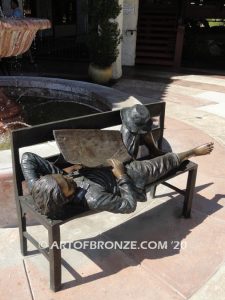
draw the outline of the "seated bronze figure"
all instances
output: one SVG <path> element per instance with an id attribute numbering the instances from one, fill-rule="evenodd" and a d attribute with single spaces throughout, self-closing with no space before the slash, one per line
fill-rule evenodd
<path id="1" fill-rule="evenodd" d="M 183 161 L 195 156 L 210 154 L 213 149 L 213 143 L 208 143 L 181 153 L 165 153 L 158 149 L 151 132 L 152 121 L 148 111 L 143 105 L 136 105 L 129 108 L 125 108 L 121 110 L 122 127 L 121 130 L 121 142 L 116 155 L 111 155 L 107 161 L 109 166 L 102 166 L 92 167 L 80 165 L 70 168 L 69 173 L 58 168 L 46 160 L 35 154 L 31 153 L 24 153 L 22 157 L 21 164 L 24 176 L 38 209 L 44 214 L 53 219 L 60 219 L 66 217 L 71 211 L 81 207 L 88 209 L 99 211 L 108 211 L 116 213 L 132 213 L 136 208 L 137 201 L 146 201 L 145 186 L 154 182 L 180 166 Z M 150 159 L 139 159 L 139 151 L 142 140 L 150 152 Z M 124 158 L 120 162 L 120 156 Z"/>

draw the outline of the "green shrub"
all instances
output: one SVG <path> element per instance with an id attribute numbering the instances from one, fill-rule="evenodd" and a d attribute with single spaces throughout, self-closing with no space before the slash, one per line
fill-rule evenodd
<path id="1" fill-rule="evenodd" d="M 115 20 L 119 14 L 121 10 L 121 6 L 118 4 L 118 0 L 89 0 L 89 4 L 88 8 L 89 14 L 89 36 L 88 41 L 89 45 L 90 57 L 91 62 L 98 66 L 103 67 L 108 67 L 117 59 L 119 52 L 117 48 L 120 42 L 121 37 L 119 27 L 118 29 L 118 24 Z"/>

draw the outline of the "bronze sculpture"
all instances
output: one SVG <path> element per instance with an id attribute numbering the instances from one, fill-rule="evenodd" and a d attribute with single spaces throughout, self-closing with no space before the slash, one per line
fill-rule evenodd
<path id="1" fill-rule="evenodd" d="M 121 111 L 122 125 L 121 131 L 122 151 L 128 152 L 128 160 L 123 164 L 119 160 L 112 157 L 108 160 L 109 167 L 100 167 L 92 168 L 80 165 L 78 169 L 74 170 L 71 169 L 69 174 L 51 164 L 42 158 L 32 153 L 25 153 L 22 158 L 21 164 L 24 175 L 37 206 L 42 213 L 52 218 L 64 218 L 72 209 L 76 210 L 77 206 L 94 210 L 104 210 L 116 213 L 129 213 L 135 210 L 137 201 L 146 201 L 145 185 L 153 182 L 179 166 L 185 160 L 193 156 L 210 154 L 213 149 L 213 143 L 208 143 L 180 154 L 170 153 L 165 154 L 158 149 L 151 134 L 151 119 L 147 109 L 141 105 L 136 105 L 131 108 L 126 108 Z M 137 160 L 138 150 L 142 138 L 155 158 L 144 160 Z"/>

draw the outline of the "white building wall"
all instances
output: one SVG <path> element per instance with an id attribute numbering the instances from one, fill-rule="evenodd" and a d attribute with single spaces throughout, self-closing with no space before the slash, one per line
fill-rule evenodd
<path id="1" fill-rule="evenodd" d="M 122 75 L 122 42 L 121 42 L 118 47 L 119 53 L 117 60 L 113 63 L 112 68 L 112 73 L 113 71 L 112 78 L 115 79 L 119 79 Z M 118 23 L 121 34 L 122 34 L 123 30 L 123 9 L 120 14 L 117 18 L 116 20 Z M 119 4 L 123 7 L 123 0 L 119 0 Z"/>
<path id="2" fill-rule="evenodd" d="M 138 14 L 139 4 L 139 0 L 124 0 L 123 3 L 123 32 L 122 53 L 122 65 L 130 66 L 134 66 L 135 64 L 136 49 L 137 29 Z"/>
<path id="3" fill-rule="evenodd" d="M 122 65 L 129 66 L 135 66 L 136 49 L 137 29 L 138 14 L 139 4 L 139 0 L 119 0 L 119 2 L 122 6 L 122 11 L 120 15 L 117 19 L 122 36 L 121 42 L 118 48 L 119 48 L 120 53 L 116 61 L 113 65 L 113 78 L 116 79 L 120 78 L 122 75 Z"/>

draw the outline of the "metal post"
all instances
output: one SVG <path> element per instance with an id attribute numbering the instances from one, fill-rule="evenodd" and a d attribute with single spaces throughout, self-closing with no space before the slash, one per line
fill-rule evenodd
<path id="1" fill-rule="evenodd" d="M 188 172 L 188 176 L 186 190 L 184 201 L 183 210 L 183 214 L 185 218 L 190 218 L 191 214 L 192 203 L 194 192 L 196 179 L 197 173 L 197 165 L 196 168 L 193 169 Z"/>
<path id="2" fill-rule="evenodd" d="M 50 227 L 48 231 L 49 237 L 49 254 L 50 274 L 50 288 L 55 292 L 61 289 L 61 259 L 60 238 L 60 227 L 56 225 L 57 226 Z"/>

